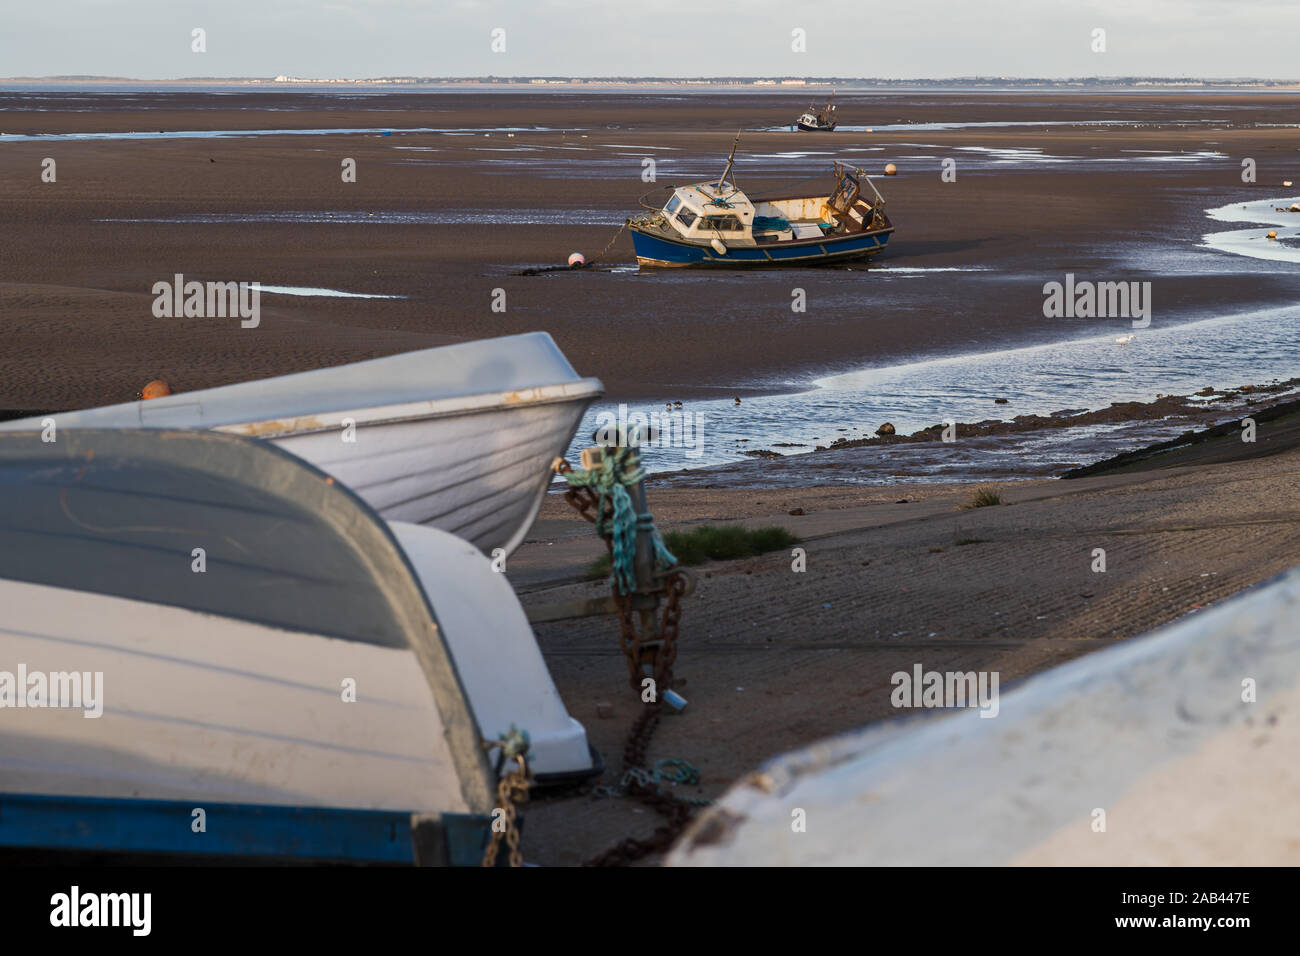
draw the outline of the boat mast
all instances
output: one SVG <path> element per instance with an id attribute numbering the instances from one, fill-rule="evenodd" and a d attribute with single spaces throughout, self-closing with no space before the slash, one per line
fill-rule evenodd
<path id="1" fill-rule="evenodd" d="M 734 155 L 739 141 L 740 131 L 738 131 L 729 155 L 724 172 L 718 183 L 720 196 L 723 184 L 727 182 L 728 175 L 731 175 L 734 163 Z M 733 180 L 731 185 L 734 192 L 738 189 Z"/>

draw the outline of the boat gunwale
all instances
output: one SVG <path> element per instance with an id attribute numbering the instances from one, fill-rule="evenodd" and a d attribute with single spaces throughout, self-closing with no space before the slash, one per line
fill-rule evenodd
<path id="1" fill-rule="evenodd" d="M 408 423 L 502 410 L 537 407 L 583 401 L 589 402 L 604 394 L 604 385 L 598 378 L 585 378 L 566 382 L 506 391 L 410 402 L 273 419 L 210 426 L 210 430 L 261 438 L 291 437 L 336 430 L 343 426 L 344 419 L 353 419 L 354 425 L 379 426 L 389 424 Z M 536 397 L 510 400 L 509 396 L 536 392 Z"/>

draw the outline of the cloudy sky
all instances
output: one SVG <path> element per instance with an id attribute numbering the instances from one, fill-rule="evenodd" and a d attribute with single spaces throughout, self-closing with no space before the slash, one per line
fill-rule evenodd
<path id="1" fill-rule="evenodd" d="M 1300 76 L 1300 0 L 747 0 L 0 0 L 0 76 L 107 75 L 157 79 L 191 76 L 297 76 L 320 77 L 532 75 L 593 76 L 839 75 L 905 78 L 985 75 L 1050 77 L 1134 75 L 1289 78 Z M 191 52 L 191 30 L 206 31 L 207 52 Z M 806 32 L 806 52 L 792 51 L 792 30 Z M 1093 52 L 1093 30 L 1105 29 L 1106 52 Z M 505 51 L 492 51 L 493 30 L 504 30 Z"/>

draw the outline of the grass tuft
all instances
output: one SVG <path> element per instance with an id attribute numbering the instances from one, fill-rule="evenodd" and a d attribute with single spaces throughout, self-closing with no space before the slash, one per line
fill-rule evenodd
<path id="1" fill-rule="evenodd" d="M 683 565 L 697 565 L 709 560 L 735 560 L 785 548 L 798 542 L 799 538 L 781 526 L 768 526 L 750 529 L 737 525 L 705 525 L 686 531 L 670 531 L 664 535 L 665 546 Z M 610 573 L 609 555 L 603 555 L 588 568 L 587 577 L 593 579 L 604 577 Z"/>
<path id="2" fill-rule="evenodd" d="M 1003 504 L 1000 493 L 995 489 L 987 487 L 979 487 L 973 492 L 967 502 L 960 506 L 964 509 L 972 509 Z"/>

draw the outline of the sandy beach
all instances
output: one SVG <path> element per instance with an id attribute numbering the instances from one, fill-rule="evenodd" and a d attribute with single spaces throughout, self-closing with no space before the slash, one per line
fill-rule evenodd
<path id="1" fill-rule="evenodd" d="M 1300 561 L 1300 412 L 1294 408 L 1300 365 L 1270 344 L 1233 364 L 1251 321 L 1170 352 L 1121 350 L 1127 318 L 1046 318 L 1043 285 L 1068 275 L 1151 283 L 1153 333 L 1274 310 L 1270 334 L 1290 340 L 1300 276 L 1292 265 L 1202 248 L 1207 209 L 1283 195 L 1298 170 L 1293 139 L 1300 100 L 1282 94 L 848 93 L 837 99 L 846 127 L 831 139 L 781 129 L 807 105 L 798 94 L 384 92 L 351 98 L 298 91 L 140 94 L 87 108 L 85 95 L 0 91 L 0 409 L 27 413 L 126 402 L 151 378 L 188 391 L 468 340 L 545 329 L 580 372 L 605 382 L 605 403 L 721 400 L 747 411 L 774 395 L 799 405 L 803 430 L 786 436 L 753 418 L 725 427 L 726 452 L 712 468 L 651 461 L 650 505 L 663 531 L 727 522 L 788 528 L 806 551 L 806 571 L 793 571 L 790 551 L 699 566 L 699 591 L 686 601 L 676 673 L 686 712 L 663 719 L 648 757 L 688 759 L 703 775 L 689 796 L 711 798 L 767 757 L 868 722 L 900 718 L 889 702 L 889 674 L 900 669 L 999 670 L 1004 684 L 1204 609 Z M 800 179 L 838 154 L 878 174 L 898 233 L 872 266 L 708 275 L 639 271 L 622 224 L 644 192 L 717 174 L 739 128 L 738 181 L 752 193 Z M 526 810 L 530 861 L 575 865 L 627 835 L 645 835 L 661 822 L 641 804 L 591 790 L 618 782 L 624 737 L 641 704 L 629 691 L 612 617 L 539 624 L 535 633 L 566 705 L 607 762 L 601 781 L 536 799 Z M 586 571 L 603 545 L 554 493 L 506 573 L 525 606 L 608 594 Z M 174 275 L 383 297 L 264 294 L 259 328 L 219 319 L 156 319 L 151 286 Z M 985 369 L 1025 349 L 1091 336 L 1111 351 L 1089 359 L 1109 377 L 1092 393 L 1067 352 L 1034 361 L 1060 377 L 1032 393 L 1001 373 L 932 371 L 924 363 L 960 359 Z M 918 368 L 895 408 L 898 434 L 881 438 L 870 377 L 834 407 L 818 404 L 817 382 L 878 368 Z M 952 446 L 923 430 L 957 393 L 965 403 Z M 523 275 L 580 251 L 593 261 L 613 242 L 595 269 Z M 975 479 L 1001 493 L 1002 505 L 965 509 Z M 1259 414 L 1257 441 L 1240 440 L 1240 419 Z M 1162 356 L 1178 394 L 1153 375 Z M 1258 182 L 1242 182 L 1245 157 L 1258 164 Z M 57 161 L 57 181 L 41 181 L 45 158 Z M 356 160 L 356 182 L 341 180 L 343 160 Z M 956 159 L 956 181 L 941 178 L 943 159 Z M 644 159 L 655 159 L 657 182 L 643 182 Z M 792 312 L 792 290 L 805 292 L 807 311 Z M 801 453 L 773 458 L 778 437 Z M 1092 570 L 1097 548 L 1106 550 L 1106 572 Z"/>

